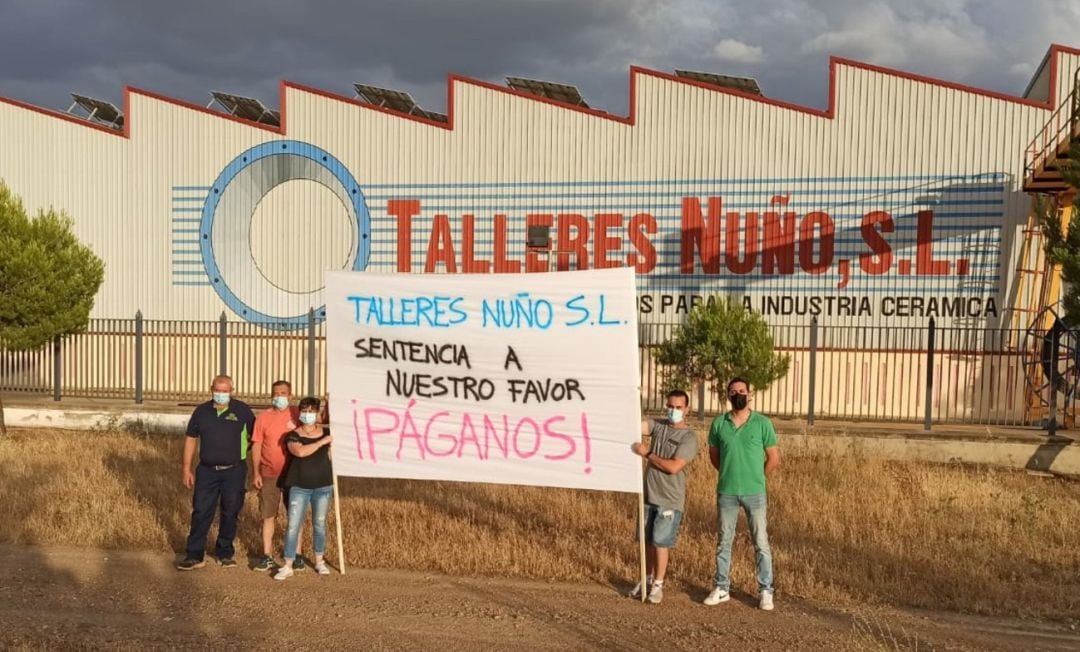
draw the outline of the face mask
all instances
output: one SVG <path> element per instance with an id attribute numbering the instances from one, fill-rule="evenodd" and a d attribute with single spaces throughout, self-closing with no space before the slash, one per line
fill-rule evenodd
<path id="1" fill-rule="evenodd" d="M 313 425 L 315 422 L 317 417 L 316 413 L 308 412 L 301 412 L 299 416 L 300 422 L 305 425 Z"/>
<path id="2" fill-rule="evenodd" d="M 667 408 L 667 417 L 670 423 L 678 423 L 682 422 L 684 415 L 683 411 L 681 409 L 673 408 Z"/>
<path id="3" fill-rule="evenodd" d="M 213 392 L 213 403 L 220 405 L 227 405 L 230 400 L 230 392 Z"/>
<path id="4" fill-rule="evenodd" d="M 729 398 L 731 405 L 734 410 L 741 410 L 747 407 L 748 400 L 748 396 L 744 394 L 730 394 Z"/>
<path id="5" fill-rule="evenodd" d="M 276 396 L 272 397 L 272 406 L 277 409 L 282 410 L 288 407 L 289 403 L 289 398 L 285 396 Z"/>

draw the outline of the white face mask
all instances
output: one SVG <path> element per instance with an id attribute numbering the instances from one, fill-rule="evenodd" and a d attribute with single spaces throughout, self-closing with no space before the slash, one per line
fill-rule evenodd
<path id="1" fill-rule="evenodd" d="M 310 412 L 300 412 L 299 418 L 302 424 L 307 425 L 313 425 L 315 422 L 317 417 L 316 413 Z"/>
<path id="2" fill-rule="evenodd" d="M 272 397 L 272 406 L 279 410 L 283 410 L 289 406 L 289 398 L 286 396 L 276 396 Z"/>
<path id="3" fill-rule="evenodd" d="M 227 405 L 230 401 L 230 392 L 218 392 L 214 391 L 213 394 L 213 403 L 220 405 Z"/>
<path id="4" fill-rule="evenodd" d="M 683 410 L 675 408 L 667 408 L 667 416 L 668 420 L 672 423 L 679 423 L 683 421 L 684 415 Z"/>

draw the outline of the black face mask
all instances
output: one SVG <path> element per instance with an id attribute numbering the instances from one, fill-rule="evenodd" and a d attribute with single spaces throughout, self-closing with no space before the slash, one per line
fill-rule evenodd
<path id="1" fill-rule="evenodd" d="M 748 400 L 748 396 L 744 394 L 729 394 L 729 400 L 731 405 L 734 410 L 741 410 L 747 407 Z"/>

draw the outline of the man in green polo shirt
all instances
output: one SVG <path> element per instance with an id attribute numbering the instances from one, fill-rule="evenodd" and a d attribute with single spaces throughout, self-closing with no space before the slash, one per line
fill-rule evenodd
<path id="1" fill-rule="evenodd" d="M 745 511 L 754 548 L 761 610 L 773 610 L 773 581 L 771 551 L 767 534 L 767 511 L 766 478 L 781 462 L 775 430 L 769 418 L 749 409 L 751 393 L 749 383 L 740 377 L 728 382 L 727 393 L 731 410 L 713 421 L 708 438 L 710 461 L 719 472 L 717 491 L 717 507 L 719 538 L 716 555 L 715 587 L 703 602 L 710 606 L 729 600 L 731 553 L 740 508 Z"/>

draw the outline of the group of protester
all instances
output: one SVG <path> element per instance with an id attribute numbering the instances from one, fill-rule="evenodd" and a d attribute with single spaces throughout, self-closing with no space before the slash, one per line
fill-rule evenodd
<path id="1" fill-rule="evenodd" d="M 219 503 L 221 516 L 215 556 L 223 568 L 236 567 L 234 541 L 246 490 L 249 439 L 254 476 L 252 484 L 259 492 L 263 554 L 252 568 L 265 571 L 274 570 L 273 541 L 279 506 L 284 501 L 287 517 L 283 562 L 277 569 L 273 579 L 284 580 L 305 567 L 300 548 L 300 533 L 309 504 L 312 512 L 315 570 L 320 574 L 330 574 L 324 558 L 327 516 L 334 489 L 329 447 L 332 441 L 325 409 L 318 398 L 306 397 L 293 407 L 291 383 L 281 380 L 272 384 L 271 407 L 255 417 L 247 404 L 233 398 L 232 378 L 221 374 L 212 381 L 212 399 L 196 407 L 189 421 L 183 456 L 183 485 L 194 490 L 191 523 L 185 558 L 176 565 L 179 570 L 192 570 L 205 565 L 205 550 L 209 530 Z M 726 387 L 731 410 L 713 420 L 708 436 L 709 458 L 718 473 L 717 496 L 718 538 L 714 587 L 703 603 L 711 606 L 729 600 L 731 553 L 739 510 L 744 509 L 755 551 L 761 609 L 773 609 L 773 574 L 767 527 L 766 476 L 781 462 L 772 421 L 749 408 L 751 390 L 748 381 L 735 377 Z M 661 603 L 670 550 L 675 544 L 684 509 L 689 465 L 698 453 L 698 439 L 686 420 L 690 396 L 677 389 L 666 396 L 666 419 L 642 421 L 642 435 L 650 436 L 649 446 L 634 442 L 632 450 L 646 461 L 645 488 L 646 585 L 637 584 L 630 596 L 640 598 L 643 589 L 649 602 Z M 197 447 L 200 461 L 192 471 Z"/>
<path id="2" fill-rule="evenodd" d="M 705 605 L 713 606 L 729 600 L 731 555 L 739 510 L 744 510 L 755 552 L 760 609 L 773 610 L 773 580 L 771 552 L 767 532 L 767 509 L 766 478 L 781 462 L 774 426 L 767 417 L 750 409 L 751 387 L 745 379 L 735 377 L 725 387 L 731 410 L 712 421 L 708 437 L 710 463 L 718 472 L 717 495 L 718 538 L 714 587 L 704 600 Z M 690 398 L 685 391 L 675 390 L 667 394 L 666 419 L 642 421 L 642 435 L 650 435 L 649 446 L 634 443 L 631 450 L 646 460 L 645 491 L 646 587 L 639 584 L 629 594 L 639 599 L 643 590 L 647 591 L 646 598 L 651 603 L 661 603 L 670 549 L 674 547 L 684 509 L 688 468 L 698 451 L 698 438 L 686 421 Z"/>
<path id="3" fill-rule="evenodd" d="M 193 507 L 185 558 L 176 567 L 184 572 L 204 566 L 207 535 L 220 504 L 220 522 L 215 549 L 219 564 L 224 568 L 236 567 L 234 541 L 246 490 L 249 456 L 254 474 L 252 484 L 259 492 L 263 555 L 252 568 L 268 572 L 276 567 L 272 554 L 279 505 L 284 501 L 287 517 L 283 562 L 272 577 L 283 581 L 305 567 L 300 551 L 300 532 L 310 504 L 316 573 L 324 575 L 331 573 L 324 559 L 327 516 L 333 492 L 333 476 L 329 451 L 332 437 L 327 426 L 326 411 L 318 398 L 306 397 L 293 407 L 291 383 L 281 380 L 272 383 L 271 406 L 256 417 L 247 404 L 232 397 L 233 379 L 221 374 L 211 382 L 212 399 L 195 408 L 187 428 L 182 467 L 183 485 L 193 491 Z M 200 459 L 192 471 L 197 446 Z"/>

